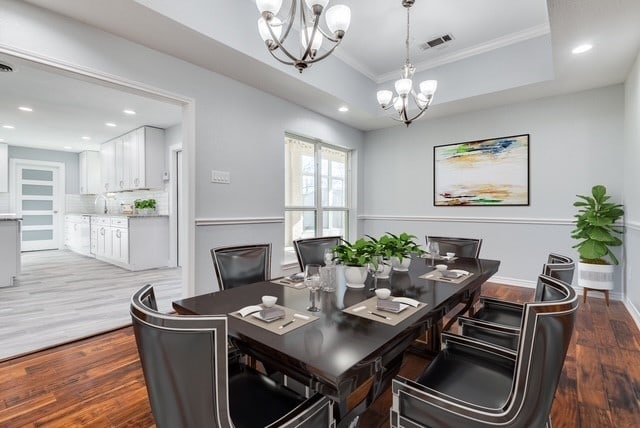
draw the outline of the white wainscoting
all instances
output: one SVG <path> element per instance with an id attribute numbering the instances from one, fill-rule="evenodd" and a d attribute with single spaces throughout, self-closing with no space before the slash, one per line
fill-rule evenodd
<path id="1" fill-rule="evenodd" d="M 282 265 L 284 242 L 283 229 L 284 217 L 230 217 L 228 218 L 199 218 L 195 219 L 196 229 L 195 237 L 196 243 L 196 269 L 195 294 L 203 294 L 219 290 L 209 249 L 225 246 L 266 243 L 272 243 L 272 252 L 271 271 L 272 277 L 282 276 Z"/>

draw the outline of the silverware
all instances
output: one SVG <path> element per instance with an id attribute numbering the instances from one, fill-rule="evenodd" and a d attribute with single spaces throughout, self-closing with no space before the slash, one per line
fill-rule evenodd
<path id="1" fill-rule="evenodd" d="M 282 329 L 288 326 L 294 322 L 295 320 L 295 318 L 291 320 L 278 327 L 280 329 Z"/>
<path id="2" fill-rule="evenodd" d="M 391 318 L 381 314 L 375 312 L 369 311 L 367 312 L 369 313 L 376 316 L 380 317 L 387 320 L 391 320 Z"/>

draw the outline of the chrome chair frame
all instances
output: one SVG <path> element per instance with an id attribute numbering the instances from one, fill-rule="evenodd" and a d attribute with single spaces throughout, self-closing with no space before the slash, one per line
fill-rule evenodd
<path id="1" fill-rule="evenodd" d="M 426 241 L 436 241 L 439 245 L 441 254 L 445 254 L 447 252 L 455 252 L 458 257 L 467 257 L 478 258 L 482 244 L 482 239 L 470 238 L 446 237 L 442 237 L 425 235 Z M 468 255 L 462 251 L 462 248 L 473 245 L 473 251 Z"/>
<path id="2" fill-rule="evenodd" d="M 332 401 L 318 393 L 307 399 L 284 387 L 275 385 L 272 380 L 246 367 L 229 363 L 227 356 L 227 315 L 189 316 L 161 314 L 148 306 L 148 296 L 153 293 L 152 285 L 147 285 L 133 295 L 130 308 L 131 317 L 152 411 L 158 427 L 181 427 L 212 426 L 229 428 L 243 426 L 231 420 L 247 406 L 244 396 L 234 400 L 229 387 L 240 378 L 241 388 L 247 385 L 255 386 L 252 391 L 263 385 L 262 393 L 283 393 L 288 403 L 283 406 L 285 413 L 273 415 L 276 419 L 263 424 L 268 427 L 335 427 Z M 248 403 L 249 408 L 260 403 Z"/>
<path id="3" fill-rule="evenodd" d="M 397 376 L 392 385 L 393 401 L 391 412 L 391 427 L 462 427 L 477 428 L 491 426 L 510 428 L 551 426 L 550 411 L 573 330 L 578 303 L 578 299 L 572 287 L 560 280 L 541 274 L 538 280 L 552 294 L 557 293 L 564 296 L 562 300 L 526 303 L 521 334 L 517 352 L 467 337 L 443 333 L 443 349 L 419 381 L 413 381 Z M 491 367 L 499 367 L 502 383 L 497 395 L 500 403 L 493 406 L 481 405 L 461 398 L 483 393 L 492 374 Z M 467 366 L 480 365 L 482 373 L 490 373 L 471 379 L 453 371 L 442 374 L 441 367 L 454 367 L 466 359 Z M 466 390 L 456 394 L 455 387 L 479 387 L 472 393 Z M 505 382 L 504 373 L 512 372 L 510 385 Z M 431 383 L 435 377 L 435 385 Z"/>
<path id="4" fill-rule="evenodd" d="M 218 283 L 221 290 L 240 286 L 271 279 L 271 243 L 266 244 L 257 244 L 221 247 L 215 248 L 210 250 Z M 254 271 L 258 268 L 259 272 L 252 275 L 248 275 L 244 278 L 231 278 L 229 274 L 225 272 L 226 268 L 225 264 L 228 259 L 233 257 L 238 264 L 241 264 L 241 258 L 253 252 L 260 252 L 261 250 L 265 253 L 263 262 L 252 266 L 243 267 L 242 271 L 249 274 L 252 268 Z"/>
<path id="5" fill-rule="evenodd" d="M 306 238 L 293 241 L 293 243 L 300 269 L 304 271 L 306 264 L 319 264 L 323 266 L 325 265 L 324 256 L 324 248 L 332 248 L 342 243 L 342 236 L 328 236 L 326 237 Z M 306 253 L 305 248 L 306 246 L 313 247 L 319 247 L 322 251 L 316 251 L 312 254 Z"/>

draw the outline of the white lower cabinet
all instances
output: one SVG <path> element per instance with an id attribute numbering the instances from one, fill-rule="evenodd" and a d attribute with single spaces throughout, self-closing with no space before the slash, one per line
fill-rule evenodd
<path id="1" fill-rule="evenodd" d="M 69 249 L 75 252 L 86 256 L 90 256 L 90 217 L 86 215 L 65 215 L 64 230 L 65 246 Z"/>
<path id="2" fill-rule="evenodd" d="M 120 216 L 92 216 L 92 225 L 96 235 L 95 250 L 96 258 L 115 265 L 134 271 L 169 266 L 169 225 L 167 216 L 124 217 Z"/>

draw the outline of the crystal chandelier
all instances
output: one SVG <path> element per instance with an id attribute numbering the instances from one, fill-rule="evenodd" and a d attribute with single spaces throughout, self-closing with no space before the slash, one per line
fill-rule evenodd
<path id="1" fill-rule="evenodd" d="M 287 18 L 283 21 L 276 16 L 282 5 L 282 0 L 256 0 L 256 4 L 261 14 L 258 23 L 258 30 L 270 53 L 279 61 L 285 64 L 294 66 L 301 72 L 311 64 L 321 60 L 329 56 L 340 43 L 349 26 L 351 15 L 350 8 L 344 5 L 335 5 L 326 10 L 325 17 L 328 32 L 319 27 L 320 18 L 329 0 L 291 0 L 291 6 Z M 298 9 L 299 13 L 300 37 L 301 47 L 299 56 L 296 56 L 286 49 L 283 44 L 291 29 Z M 325 54 L 317 55 L 324 38 L 334 45 Z M 276 56 L 277 51 L 283 58 Z"/>
<path id="2" fill-rule="evenodd" d="M 411 63 L 409 58 L 410 8 L 416 0 L 402 0 L 402 5 L 407 9 L 407 34 L 405 43 L 406 47 L 406 61 L 402 69 L 401 78 L 395 82 L 395 89 L 398 95 L 394 97 L 392 91 L 388 90 L 381 90 L 377 92 L 377 101 L 384 110 L 388 110 L 393 106 L 399 115 L 399 118 L 391 117 L 395 120 L 402 121 L 407 127 L 414 120 L 422 116 L 432 102 L 437 86 L 437 80 L 425 80 L 419 84 L 420 91 L 418 94 L 413 88 L 413 83 L 412 79 L 416 68 Z M 411 98 L 419 110 L 413 117 L 409 118 L 409 99 Z"/>

